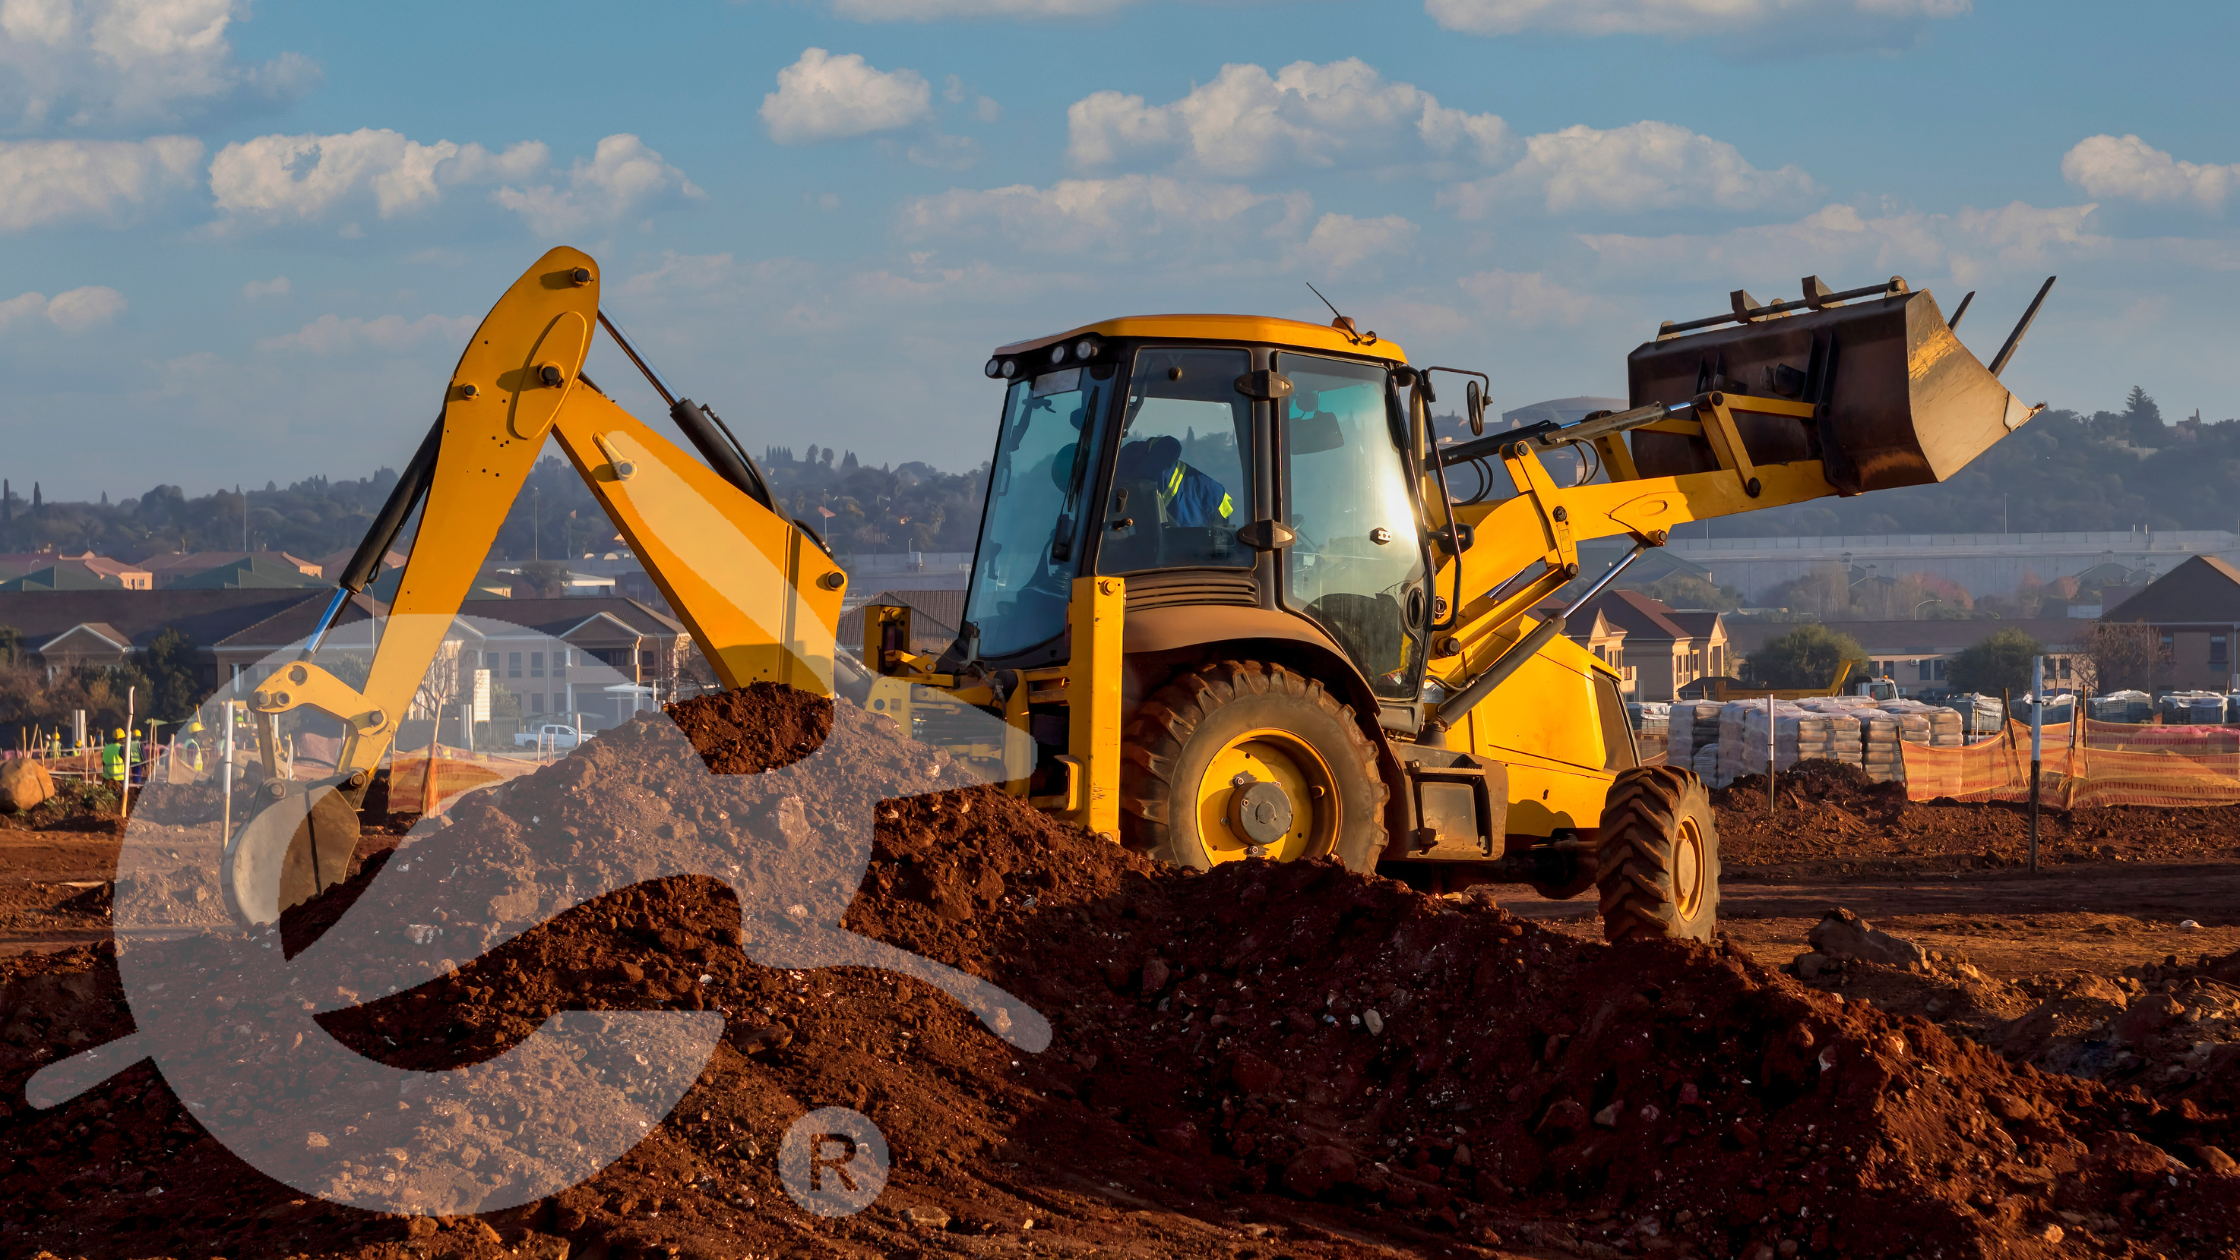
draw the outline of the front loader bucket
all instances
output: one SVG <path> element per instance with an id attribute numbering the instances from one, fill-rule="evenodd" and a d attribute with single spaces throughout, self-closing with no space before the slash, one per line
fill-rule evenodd
<path id="1" fill-rule="evenodd" d="M 1710 392 L 1726 393 L 1749 456 L 1757 465 L 1822 459 L 1828 481 L 1846 494 L 1944 481 L 2035 413 L 2014 397 L 1958 339 L 1929 291 L 1906 292 L 1902 281 L 1894 281 L 1886 292 L 1843 303 L 1768 315 L 1750 310 L 1743 294 L 1736 294 L 1736 310 L 1750 312 L 1750 320 L 1687 335 L 1666 334 L 1628 356 L 1631 403 L 1678 405 Z M 1718 463 L 1705 439 L 1680 434 L 1635 432 L 1632 458 L 1643 477 L 1715 470 Z M 1775 397 L 1817 404 L 1811 421 L 1748 411 L 1747 396 Z"/>

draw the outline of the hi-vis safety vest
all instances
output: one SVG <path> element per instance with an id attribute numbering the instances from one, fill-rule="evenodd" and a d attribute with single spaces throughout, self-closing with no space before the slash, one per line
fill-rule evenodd
<path id="1" fill-rule="evenodd" d="M 1234 510 L 1233 498 L 1217 480 L 1178 460 L 1158 493 L 1159 503 L 1167 518 L 1174 524 L 1189 527 L 1207 526 L 1225 523 Z"/>
<path id="2" fill-rule="evenodd" d="M 125 778 L 124 749 L 121 743 L 109 742 L 103 745 L 101 751 L 103 777 L 108 780 L 120 782 Z"/>

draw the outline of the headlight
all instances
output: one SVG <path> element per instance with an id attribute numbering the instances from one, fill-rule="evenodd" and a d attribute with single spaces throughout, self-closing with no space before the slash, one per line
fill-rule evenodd
<path id="1" fill-rule="evenodd" d="M 1050 355 L 1050 362 L 1054 365 L 1064 363 L 1067 357 L 1068 349 L 1065 344 L 1061 343 L 1051 346 Z"/>
<path id="2" fill-rule="evenodd" d="M 1006 359 L 1001 362 L 1000 372 L 1001 376 L 1008 379 L 1017 375 L 1018 365 L 1016 359 Z"/>
<path id="3" fill-rule="evenodd" d="M 991 357 L 987 362 L 984 368 L 985 375 L 990 378 L 996 378 L 1002 375 L 1002 365 L 999 359 Z"/>
<path id="4" fill-rule="evenodd" d="M 1077 358 L 1086 360 L 1094 357 L 1098 351 L 1100 344 L 1093 338 L 1084 337 L 1074 345 L 1074 353 Z"/>

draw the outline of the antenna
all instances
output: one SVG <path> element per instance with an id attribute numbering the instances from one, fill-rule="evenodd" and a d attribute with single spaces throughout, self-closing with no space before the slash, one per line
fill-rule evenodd
<path id="1" fill-rule="evenodd" d="M 1311 291 L 1332 310 L 1334 318 L 1331 326 L 1345 333 L 1356 345 L 1374 345 L 1378 339 L 1377 334 L 1372 331 L 1364 334 L 1359 331 L 1355 321 L 1341 313 L 1335 305 L 1310 282 L 1306 282 Z"/>

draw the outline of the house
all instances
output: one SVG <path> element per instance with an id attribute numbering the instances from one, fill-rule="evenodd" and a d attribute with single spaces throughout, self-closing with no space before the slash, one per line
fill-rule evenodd
<path id="1" fill-rule="evenodd" d="M 149 557 L 140 566 L 151 575 L 153 588 L 158 590 L 170 587 L 185 579 L 252 557 L 264 560 L 270 565 L 291 568 L 309 577 L 320 578 L 321 564 L 280 551 L 211 551 L 188 553 L 167 553 Z"/>
<path id="2" fill-rule="evenodd" d="M 133 591 L 114 585 L 95 590 L 0 590 L 0 624 L 19 631 L 29 665 L 53 673 L 83 665 L 103 666 L 123 664 L 131 653 L 144 651 L 165 628 L 177 628 L 197 647 L 197 685 L 204 695 L 214 692 L 231 671 L 220 671 L 214 648 L 222 639 L 297 605 L 310 605 L 307 617 L 315 619 L 326 598 L 301 591 L 249 590 Z"/>
<path id="3" fill-rule="evenodd" d="M 344 569 L 356 553 L 357 548 L 353 547 L 330 554 L 317 560 L 318 574 L 329 582 L 338 581 Z M 380 570 L 385 571 L 401 568 L 407 559 L 406 554 L 392 549 L 385 552 L 380 561 Z"/>
<path id="4" fill-rule="evenodd" d="M 2164 657 L 2163 680 L 2172 689 L 2230 691 L 2240 685 L 2233 661 L 2233 643 L 2240 630 L 2240 567 L 2211 556 L 2194 556 L 2105 613 L 2103 623 L 2147 623 L 2158 632 Z"/>
<path id="5" fill-rule="evenodd" d="M 963 620 L 966 592 L 962 590 L 900 590 L 886 589 L 864 602 L 868 604 L 909 606 L 912 610 L 910 652 L 926 655 L 938 655 L 957 639 Z M 860 655 L 864 639 L 864 612 L 859 606 L 843 614 L 837 625 L 837 644 L 842 651 Z"/>
<path id="6" fill-rule="evenodd" d="M 2076 647 L 2089 631 L 2089 624 L 2063 616 L 2000 621 L 1987 619 L 1834 621 L 1825 623 L 1828 629 L 1848 636 L 1860 644 L 1868 661 L 1866 678 L 1888 678 L 1912 695 L 1949 690 L 1946 679 L 1949 658 L 2003 629 L 2019 629 L 2046 648 L 2049 687 L 2075 686 L 2080 678 Z M 1734 656 L 1743 660 L 1767 642 L 1797 629 L 1797 622 L 1734 621 L 1728 628 Z"/>
<path id="7" fill-rule="evenodd" d="M 1589 605 L 1567 612 L 1567 628 L 1605 620 L 1611 630 L 1622 633 L 1622 664 L 1633 669 L 1633 700 L 1671 702 L 1681 688 L 1698 677 L 1728 673 L 1728 634 L 1721 613 L 1697 610 L 1676 610 L 1639 591 L 1611 590 L 1598 597 Z"/>
<path id="8" fill-rule="evenodd" d="M 0 592 L 42 592 L 126 589 L 116 578 L 95 571 L 81 562 L 62 561 L 5 582 L 0 582 Z"/>
<path id="9" fill-rule="evenodd" d="M 1629 697 L 1634 694 L 1636 675 L 1634 666 L 1625 662 L 1624 649 L 1627 631 L 1614 624 L 1601 608 L 1595 608 L 1583 623 L 1580 618 L 1567 616 L 1565 633 L 1568 638 L 1586 648 L 1598 659 L 1611 666 L 1620 676 L 1619 691 Z"/>
<path id="10" fill-rule="evenodd" d="M 264 555 L 252 554 L 214 566 L 201 572 L 172 578 L 166 589 L 190 590 L 199 589 L 324 589 L 332 585 L 323 578 L 297 565 L 276 562 Z"/>

